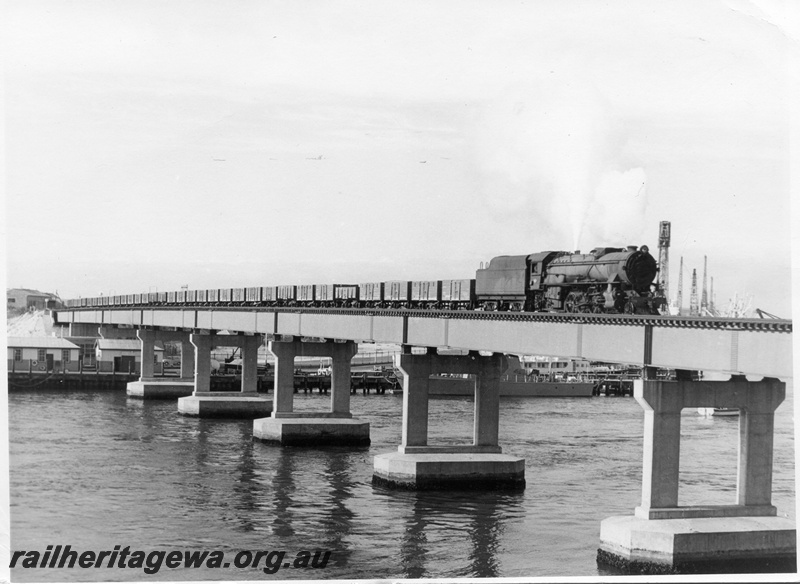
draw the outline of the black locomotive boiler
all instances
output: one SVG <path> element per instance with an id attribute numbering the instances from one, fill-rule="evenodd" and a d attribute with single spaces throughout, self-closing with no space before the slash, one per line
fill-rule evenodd
<path id="1" fill-rule="evenodd" d="M 540 312 L 597 313 L 658 314 L 666 299 L 652 286 L 658 271 L 657 261 L 651 256 L 647 247 L 629 246 L 625 248 L 599 247 L 586 254 L 557 251 L 547 251 L 526 255 L 497 257 L 476 272 L 476 300 L 483 310 L 502 310 Z"/>

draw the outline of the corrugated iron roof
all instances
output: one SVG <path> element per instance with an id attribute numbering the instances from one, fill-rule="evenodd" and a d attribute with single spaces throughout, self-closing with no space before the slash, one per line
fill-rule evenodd
<path id="1" fill-rule="evenodd" d="M 51 348 L 56 349 L 78 349 L 78 346 L 65 339 L 56 337 L 7 337 L 7 344 L 8 348 L 26 348 L 47 349 Z"/>

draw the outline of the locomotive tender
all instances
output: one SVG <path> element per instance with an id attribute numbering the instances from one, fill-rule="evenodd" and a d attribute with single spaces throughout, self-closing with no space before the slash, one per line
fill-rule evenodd
<path id="1" fill-rule="evenodd" d="M 622 248 L 600 247 L 588 252 L 547 251 L 525 255 L 496 257 L 478 269 L 474 279 L 372 282 L 359 284 L 292 285 L 162 292 L 73 299 L 64 303 L 69 308 L 116 306 L 223 306 L 326 307 L 392 309 L 407 308 L 533 312 L 659 314 L 667 302 L 654 283 L 658 270 L 657 263 L 646 246 Z"/>

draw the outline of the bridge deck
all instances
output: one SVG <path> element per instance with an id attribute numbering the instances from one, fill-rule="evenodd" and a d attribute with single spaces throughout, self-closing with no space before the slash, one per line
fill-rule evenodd
<path id="1" fill-rule="evenodd" d="M 157 327 L 316 337 L 495 352 L 583 358 L 596 361 L 639 364 L 679 369 L 715 371 L 783 378 L 792 378 L 792 322 L 785 320 L 732 319 L 626 315 L 502 313 L 461 311 L 228 307 L 131 307 L 125 308 L 57 310 L 56 322 L 141 327 Z"/>

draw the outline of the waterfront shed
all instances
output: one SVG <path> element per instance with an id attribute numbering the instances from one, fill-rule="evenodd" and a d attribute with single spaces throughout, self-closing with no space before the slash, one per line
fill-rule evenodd
<path id="1" fill-rule="evenodd" d="M 102 372 L 115 372 L 126 373 L 130 372 L 141 373 L 141 342 L 137 339 L 107 339 L 101 338 L 96 341 L 95 347 L 97 371 Z M 154 364 L 158 365 L 163 361 L 164 347 L 156 342 L 154 352 Z"/>
<path id="2" fill-rule="evenodd" d="M 60 371 L 65 369 L 76 372 L 79 368 L 79 347 L 66 339 L 54 337 L 7 337 L 8 361 L 8 371 Z"/>

